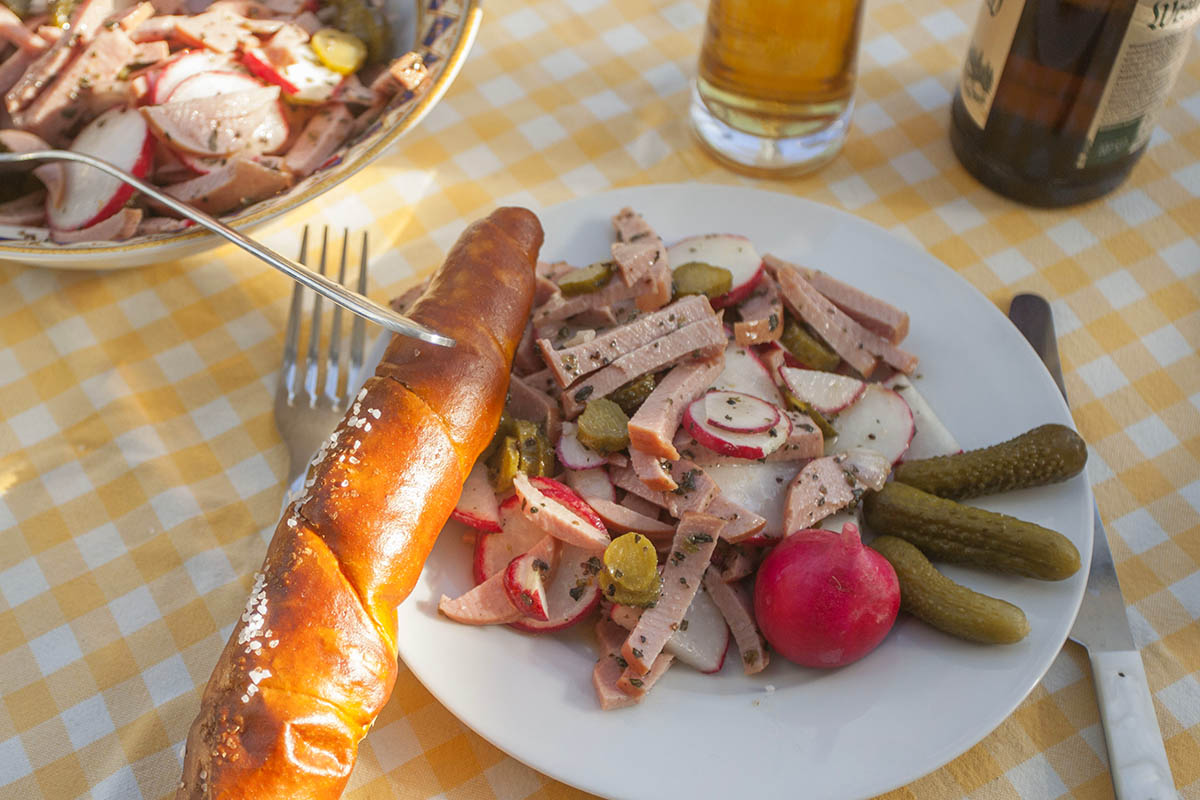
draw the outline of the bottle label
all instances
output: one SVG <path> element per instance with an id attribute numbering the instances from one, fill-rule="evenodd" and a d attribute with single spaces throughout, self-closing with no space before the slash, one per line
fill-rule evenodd
<path id="1" fill-rule="evenodd" d="M 981 129 L 985 127 L 1002 73 L 1021 19 L 1026 0 L 984 0 L 977 19 L 960 82 L 960 94 L 967 113 Z"/>
<path id="2" fill-rule="evenodd" d="M 1200 0 L 1140 0 L 1136 6 L 1118 55 L 1106 84 L 1084 146 L 1077 159 L 1077 168 L 1100 165 L 1116 160 L 1144 145 L 1153 131 L 1156 114 L 1164 103 L 1184 62 L 1193 27 L 1200 18 Z"/>

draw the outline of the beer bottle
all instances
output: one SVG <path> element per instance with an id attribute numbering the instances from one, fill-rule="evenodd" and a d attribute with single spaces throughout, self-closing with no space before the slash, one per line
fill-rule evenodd
<path id="1" fill-rule="evenodd" d="M 1022 202 L 1039 206 L 1064 206 L 1093 199 L 1120 185 L 1145 150 L 1158 112 L 1183 64 L 1194 24 L 1200 17 L 1200 0 L 984 0 L 951 112 L 951 143 L 958 158 L 971 173 L 991 189 Z"/>

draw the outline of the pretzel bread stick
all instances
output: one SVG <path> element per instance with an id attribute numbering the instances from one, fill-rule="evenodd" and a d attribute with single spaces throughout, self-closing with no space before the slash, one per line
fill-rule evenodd
<path id="1" fill-rule="evenodd" d="M 411 592 L 429 551 L 457 501 L 469 469 L 492 436 L 505 401 L 510 365 L 530 312 L 542 229 L 535 215 L 523 209 L 503 208 L 467 228 L 409 316 L 457 340 L 455 348 L 442 348 L 398 337 L 310 468 L 303 496 L 288 506 L 275 531 L 249 599 L 202 696 L 200 712 L 190 730 L 177 798 L 238 798 L 242 800 L 333 798 L 340 796 L 354 764 L 359 743 L 387 701 L 396 678 L 396 607 Z"/>

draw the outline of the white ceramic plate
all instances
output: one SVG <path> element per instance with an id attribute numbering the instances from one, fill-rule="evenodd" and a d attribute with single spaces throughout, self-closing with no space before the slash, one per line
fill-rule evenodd
<path id="1" fill-rule="evenodd" d="M 442 535 L 411 598 L 399 609 L 399 654 L 425 686 L 463 722 L 513 757 L 568 784 L 610 798 L 867 797 L 901 786 L 941 766 L 974 745 L 1005 719 L 1031 690 L 1059 652 L 1081 601 L 1087 569 L 1059 584 L 948 568 L 953 578 L 1023 607 L 1033 630 L 1026 640 L 1013 646 L 979 646 L 955 640 L 903 616 L 876 652 L 836 672 L 802 669 L 776 656 L 766 672 L 744 677 L 735 652 L 719 675 L 701 675 L 684 666 L 673 667 L 639 707 L 612 712 L 599 711 L 590 682 L 595 657 L 584 625 L 564 634 L 531 637 L 500 626 L 482 629 L 454 624 L 435 612 L 440 594 L 455 596 L 471 588 L 470 550 L 454 522 Z M 668 242 L 697 233 L 732 232 L 748 235 L 760 250 L 825 270 L 907 309 L 913 322 L 905 346 L 922 358 L 918 387 L 966 449 L 991 444 L 1046 422 L 1071 423 L 1067 408 L 1035 354 L 997 308 L 955 273 L 914 245 L 851 215 L 796 198 L 750 189 L 687 184 L 629 188 L 569 202 L 540 212 L 547 236 L 542 258 L 584 264 L 608 257 L 612 215 L 626 204 L 640 211 Z M 987 499 L 979 504 L 1059 530 L 1075 542 L 1085 565 L 1091 562 L 1091 490 L 1082 475 L 1065 484 Z"/>

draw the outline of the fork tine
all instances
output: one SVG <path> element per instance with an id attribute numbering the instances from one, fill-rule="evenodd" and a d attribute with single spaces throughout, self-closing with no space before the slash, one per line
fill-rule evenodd
<path id="1" fill-rule="evenodd" d="M 318 355 L 320 336 L 322 305 L 322 297 L 318 294 L 314 294 L 313 308 L 305 377 L 305 388 L 307 392 L 307 401 L 311 407 L 315 407 L 318 399 L 318 376 L 320 365 Z M 328 239 L 328 227 L 325 226 L 322 233 L 322 245 L 318 272 L 325 276 Z"/>
<path id="2" fill-rule="evenodd" d="M 342 407 L 343 400 L 339 395 L 339 360 L 341 349 L 341 327 L 342 307 L 334 304 L 331 323 L 331 336 L 329 346 L 329 354 L 325 385 L 325 392 L 332 407 L 338 409 Z M 343 243 L 338 274 L 338 283 L 344 285 L 346 268 L 348 241 L 348 229 L 344 229 L 343 236 Z"/>
<path id="3" fill-rule="evenodd" d="M 351 336 L 349 369 L 348 380 L 355 380 L 359 377 L 363 366 L 365 331 L 365 324 L 362 317 L 356 315 L 353 320 Z M 362 237 L 362 241 L 357 289 L 358 293 L 365 296 L 367 288 L 368 244 L 368 233 L 364 230 Z"/>
<path id="4" fill-rule="evenodd" d="M 286 328 L 281 375 L 281 389 L 286 392 L 288 406 L 294 402 L 295 394 L 295 380 L 297 367 L 298 345 L 303 287 L 298 281 L 294 285 Z M 298 262 L 307 265 L 308 225 L 303 228 Z"/>

